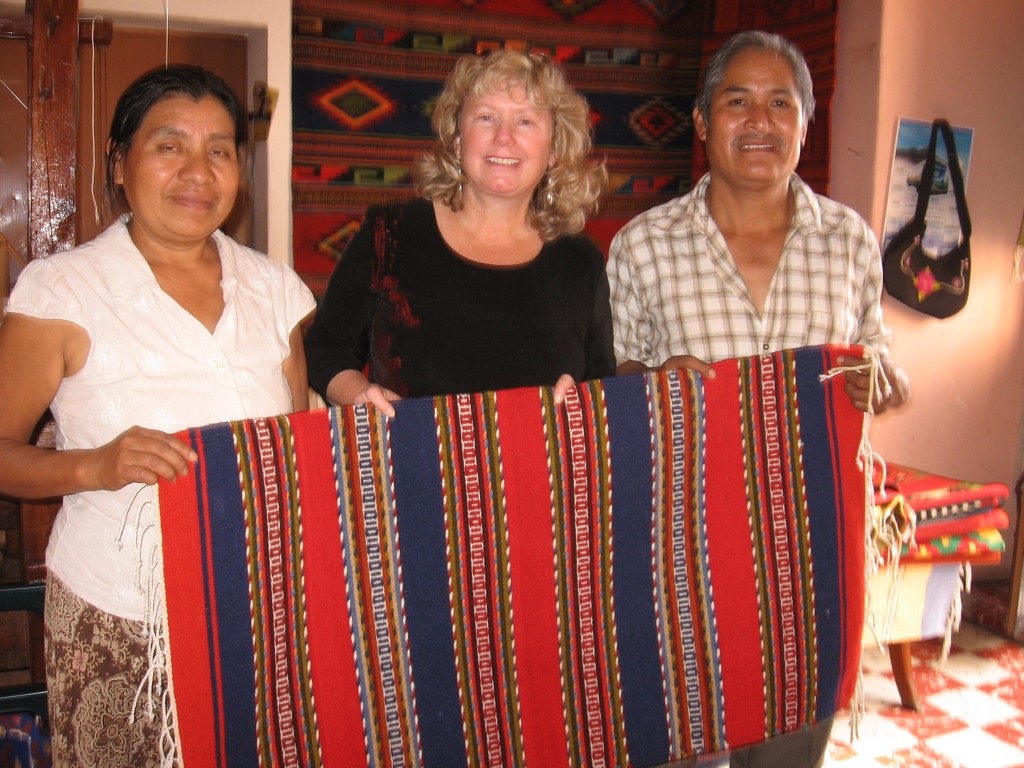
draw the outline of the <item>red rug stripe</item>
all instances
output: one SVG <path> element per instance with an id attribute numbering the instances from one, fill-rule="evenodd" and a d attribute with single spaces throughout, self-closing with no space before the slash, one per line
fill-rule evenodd
<path id="1" fill-rule="evenodd" d="M 508 521 L 517 675 L 526 764 L 568 765 L 569 759 L 564 730 L 549 727 L 552 722 L 565 721 L 561 688 L 550 683 L 561 678 L 559 655 L 554 563 L 550 537 L 536 535 L 536 530 L 550 530 L 552 525 L 549 475 L 544 425 L 540 418 L 533 422 L 525 422 L 514 414 L 520 406 L 517 398 L 534 396 L 532 391 L 513 390 L 497 394 L 497 407 Z M 528 412 L 537 408 L 532 402 L 523 407 Z"/>
<path id="2" fill-rule="evenodd" d="M 163 507 L 175 510 L 193 510 L 196 514 L 195 525 L 182 525 L 179 533 L 171 540 L 164 539 L 163 545 L 165 552 L 173 547 L 176 553 L 173 559 L 182 566 L 165 573 L 165 606 L 168 623 L 167 631 L 170 658 L 188 658 L 189 665 L 175 667 L 171 685 L 175 689 L 188 691 L 189 706 L 176 711 L 178 731 L 190 733 L 190 738 L 183 743 L 182 759 L 187 762 L 191 758 L 201 764 L 212 756 L 225 754 L 223 715 L 216 719 L 212 716 L 217 699 L 214 695 L 210 661 L 210 649 L 208 633 L 215 630 L 198 631 L 195 625 L 177 627 L 174 622 L 175 617 L 199 616 L 205 629 L 207 608 L 213 603 L 213 596 L 208 594 L 214 585 L 200 576 L 204 573 L 204 559 L 210 567 L 213 563 L 201 549 L 201 531 L 205 528 L 208 542 L 210 519 L 202 513 L 208 509 L 207 499 L 203 499 L 201 506 L 197 492 L 196 468 L 187 477 L 178 478 L 174 483 L 161 483 L 160 502 Z M 202 435 L 198 435 L 197 451 L 203 461 Z"/>
<path id="3" fill-rule="evenodd" d="M 735 746 L 763 740 L 765 735 L 765 697 L 755 569 L 749 528 L 736 528 L 736 522 L 744 516 L 739 515 L 707 515 L 708 552 L 716 612 L 720 657 L 728 662 L 722 664 L 726 738 L 729 745 Z M 742 462 L 735 459 L 745 454 L 737 409 L 738 394 L 735 369 L 731 367 L 727 374 L 721 368 L 718 378 L 704 380 L 706 405 L 709 421 L 712 414 L 736 414 L 734 427 L 727 429 L 724 419 L 716 419 L 719 427 L 706 433 L 706 498 L 715 500 L 716 508 L 742 510 L 749 508 Z M 728 570 L 729 579 L 715 578 Z"/>
<path id="4" fill-rule="evenodd" d="M 296 470 L 303 493 L 300 499 L 304 540 L 319 542 L 317 547 L 304 547 L 304 583 L 307 611 L 306 621 L 309 659 L 318 722 L 333 725 L 318 730 L 323 765 L 367 766 L 360 694 L 351 661 L 354 651 L 349 623 L 344 565 L 340 541 L 339 509 L 330 429 L 323 424 L 328 420 L 328 410 L 315 412 L 310 418 L 292 420 L 296 447 Z M 324 546 L 323 542 L 336 542 L 338 546 Z"/>
<path id="5" fill-rule="evenodd" d="M 848 472 L 842 476 L 841 489 L 842 499 L 836 510 L 843 513 L 840 520 L 842 536 L 838 549 L 845 556 L 842 579 L 852 589 L 864 579 L 866 523 L 866 500 L 870 495 L 869 480 L 862 471 L 858 471 L 854 462 L 852 475 Z M 854 696 L 859 672 L 859 662 L 866 608 L 862 594 L 858 591 L 859 600 L 848 600 L 844 612 L 845 647 L 841 657 L 847 660 L 844 678 L 840 681 L 837 708 L 848 704 Z M 836 456 L 858 456 L 861 436 L 856 429 L 840 429 L 837 437 L 839 448 Z M 846 398 L 843 382 L 840 378 L 827 390 L 831 398 Z M 861 349 L 853 347 L 850 354 L 860 354 Z M 832 351 L 833 356 L 843 354 L 841 349 Z M 835 425 L 831 422 L 828 428 L 833 429 Z"/>

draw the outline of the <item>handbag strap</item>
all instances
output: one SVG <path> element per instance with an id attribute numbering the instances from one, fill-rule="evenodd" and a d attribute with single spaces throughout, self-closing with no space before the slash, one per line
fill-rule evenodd
<path id="1" fill-rule="evenodd" d="M 948 167 L 957 209 L 962 236 L 966 240 L 971 236 L 971 224 L 966 202 L 962 172 L 957 153 L 954 134 L 947 120 L 938 118 L 933 121 L 929 145 L 918 188 L 918 197 L 915 213 L 915 220 L 922 226 L 922 233 L 925 226 L 925 217 L 932 188 L 936 158 L 937 139 L 940 130 L 947 150 Z"/>

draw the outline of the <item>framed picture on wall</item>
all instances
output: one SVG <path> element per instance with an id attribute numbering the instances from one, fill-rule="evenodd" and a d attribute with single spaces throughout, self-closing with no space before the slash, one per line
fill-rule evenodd
<path id="1" fill-rule="evenodd" d="M 891 167 L 882 248 L 883 252 L 891 239 L 914 215 L 918 194 L 918 186 L 930 139 L 932 122 L 905 118 L 899 118 Z M 927 226 L 922 246 L 929 252 L 946 252 L 956 246 L 960 239 L 959 219 L 948 173 L 948 154 L 940 133 L 936 148 L 936 163 L 926 220 Z M 965 191 L 968 185 L 968 173 L 975 129 L 952 125 Z"/>

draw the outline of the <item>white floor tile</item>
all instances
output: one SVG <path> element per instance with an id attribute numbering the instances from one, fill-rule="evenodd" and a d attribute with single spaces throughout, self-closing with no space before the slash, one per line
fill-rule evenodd
<path id="1" fill-rule="evenodd" d="M 864 674 L 864 685 L 865 705 L 869 708 L 873 707 L 880 708 L 895 706 L 900 704 L 900 695 L 890 669 L 888 674 Z"/>
<path id="2" fill-rule="evenodd" d="M 928 747 L 957 762 L 961 768 L 1017 768 L 1024 764 L 1024 752 L 982 731 L 972 728 L 941 735 L 927 741 Z"/>
<path id="3" fill-rule="evenodd" d="M 917 744 L 917 740 L 914 735 L 900 728 L 891 720 L 884 718 L 869 710 L 860 722 L 858 737 L 850 742 L 848 729 L 844 729 L 840 734 L 842 742 L 850 743 L 858 755 L 869 757 L 887 756 L 900 749 L 907 749 Z M 837 734 L 838 728 L 833 726 L 833 735 Z M 847 765 L 849 761 L 844 761 L 843 765 Z"/>
<path id="4" fill-rule="evenodd" d="M 978 626 L 965 622 L 953 636 L 954 645 L 965 650 L 974 651 L 987 649 L 1005 644 L 1006 639 Z"/>
<path id="5" fill-rule="evenodd" d="M 918 694 L 926 710 L 917 716 L 898 709 L 899 699 L 887 650 L 869 646 L 862 650 L 862 669 L 866 711 L 862 719 L 858 739 L 851 739 L 847 709 L 838 715 L 825 765 L 829 768 L 917 768 L 939 766 L 946 768 L 1024 768 L 1024 706 L 978 688 L 983 685 L 1011 697 L 1019 695 L 1021 683 L 1015 679 L 1024 675 L 1024 650 L 1015 646 L 1005 638 L 975 625 L 965 624 L 955 636 L 951 655 L 948 660 L 914 657 L 914 669 L 919 677 Z M 1004 741 L 982 729 L 1001 722 Z M 998 662 L 977 654 L 999 649 Z M 918 650 L 928 657 L 937 656 L 935 647 Z M 919 733 L 934 735 L 919 742 Z M 926 677 L 932 668 L 942 675 Z M 936 691 L 925 697 L 921 688 Z M 946 727 L 956 728 L 954 732 L 940 733 Z M 935 689 L 947 685 L 945 691 Z"/>
<path id="6" fill-rule="evenodd" d="M 877 760 L 859 754 L 843 760 L 834 760 L 828 755 L 823 763 L 823 768 L 881 768 L 881 764 Z"/>
<path id="7" fill-rule="evenodd" d="M 983 685 L 1001 682 L 1011 676 L 1012 672 L 997 662 L 978 656 L 973 653 L 959 653 L 951 655 L 948 659 L 925 662 L 941 671 L 945 675 L 952 678 L 965 685 Z"/>
<path id="8" fill-rule="evenodd" d="M 926 698 L 929 704 L 973 726 L 983 727 L 992 723 L 1001 722 L 1022 716 L 1020 710 L 994 696 L 972 688 L 961 688 L 939 692 Z"/>
<path id="9" fill-rule="evenodd" d="M 891 662 L 887 650 L 880 650 L 875 646 L 869 646 L 862 649 L 862 668 L 867 672 L 882 672 L 891 671 Z"/>

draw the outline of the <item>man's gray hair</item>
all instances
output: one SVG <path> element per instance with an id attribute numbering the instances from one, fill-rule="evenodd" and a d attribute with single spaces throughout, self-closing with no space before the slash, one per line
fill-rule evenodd
<path id="1" fill-rule="evenodd" d="M 788 62 L 793 72 L 801 103 L 802 119 L 806 126 L 813 117 L 815 104 L 811 74 L 803 54 L 795 44 L 780 35 L 757 30 L 739 32 L 727 40 L 710 58 L 702 76 L 700 92 L 694 106 L 708 124 L 711 99 L 724 80 L 725 74 L 733 58 L 739 54 L 749 50 L 771 51 Z"/>

